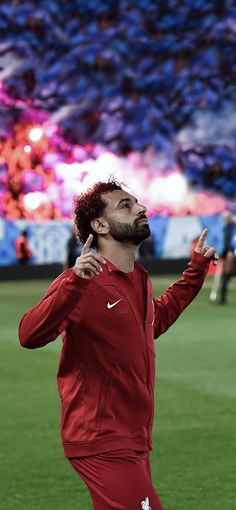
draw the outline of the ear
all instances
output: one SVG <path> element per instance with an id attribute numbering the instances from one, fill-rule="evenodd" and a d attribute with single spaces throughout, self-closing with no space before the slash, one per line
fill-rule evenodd
<path id="1" fill-rule="evenodd" d="M 99 235 L 99 234 L 102 235 L 107 234 L 109 231 L 109 226 L 107 222 L 102 218 L 96 218 L 91 221 L 91 225 L 94 231 Z"/>

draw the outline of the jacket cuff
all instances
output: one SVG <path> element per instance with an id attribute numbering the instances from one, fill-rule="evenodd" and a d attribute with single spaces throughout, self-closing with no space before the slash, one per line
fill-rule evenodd
<path id="1" fill-rule="evenodd" d="M 86 288 L 91 281 L 90 279 L 86 279 L 81 277 L 77 275 L 76 274 L 72 268 L 71 270 L 71 274 L 66 279 L 67 283 L 78 286 L 80 288 Z"/>

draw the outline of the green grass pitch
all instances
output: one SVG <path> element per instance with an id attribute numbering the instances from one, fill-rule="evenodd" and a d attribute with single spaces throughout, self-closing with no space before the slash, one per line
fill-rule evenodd
<path id="1" fill-rule="evenodd" d="M 157 359 L 156 410 L 153 435 L 154 449 L 152 453 L 153 481 L 166 510 L 236 510 L 235 488 L 236 484 L 236 430 L 235 409 L 236 391 L 235 387 L 236 349 L 236 292 L 235 279 L 230 285 L 229 304 L 225 306 L 209 304 L 210 278 L 200 294 L 167 333 L 156 342 Z M 86 489 L 63 455 L 59 432 L 59 421 L 60 405 L 55 381 L 60 347 L 59 340 L 42 349 L 32 351 L 20 348 L 17 337 L 17 325 L 22 314 L 39 300 L 49 285 L 49 281 L 1 282 L 0 291 L 1 313 L 0 360 L 1 386 L 0 483 L 0 505 L 3 510 L 91 510 L 91 503 Z M 175 278 L 166 276 L 152 279 L 156 296 Z"/>

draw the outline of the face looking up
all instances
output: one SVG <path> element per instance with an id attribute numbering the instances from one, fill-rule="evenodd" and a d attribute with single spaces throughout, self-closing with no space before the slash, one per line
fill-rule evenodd
<path id="1" fill-rule="evenodd" d="M 110 233 L 114 240 L 121 242 L 129 242 L 133 244 L 138 245 L 147 238 L 150 236 L 150 230 L 146 214 L 147 210 L 143 205 L 139 204 L 136 198 L 123 190 L 115 190 L 106 194 L 102 194 L 102 198 L 107 204 L 103 212 L 102 217 L 108 226 Z"/>

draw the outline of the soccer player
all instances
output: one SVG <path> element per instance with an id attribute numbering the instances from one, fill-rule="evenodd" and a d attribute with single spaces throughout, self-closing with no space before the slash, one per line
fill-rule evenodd
<path id="1" fill-rule="evenodd" d="M 168 288 L 160 298 L 153 299 L 151 282 L 145 269 L 134 260 L 137 246 L 150 235 L 146 208 L 142 205 L 115 180 L 105 182 L 99 182 L 77 198 L 75 206 L 75 224 L 78 235 L 84 246 L 73 268 L 67 269 L 55 280 L 42 300 L 22 318 L 19 329 L 20 342 L 24 347 L 31 348 L 41 347 L 54 340 L 61 334 L 63 343 L 58 374 L 58 387 L 62 403 L 61 422 L 61 432 L 65 455 L 89 489 L 95 510 L 162 510 L 162 505 L 152 484 L 148 452 L 152 449 L 152 437 L 155 363 L 154 340 L 168 329 L 197 294 L 203 283 L 211 259 L 217 264 L 218 256 L 214 248 L 204 246 L 207 230 L 201 234 L 191 260 L 181 279 Z"/>

